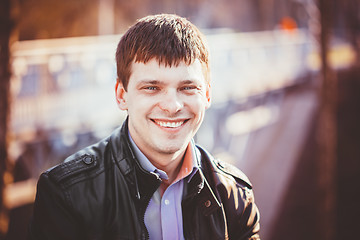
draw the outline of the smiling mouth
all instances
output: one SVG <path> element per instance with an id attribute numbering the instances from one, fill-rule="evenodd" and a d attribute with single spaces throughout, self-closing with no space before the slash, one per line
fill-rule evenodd
<path id="1" fill-rule="evenodd" d="M 161 127 L 170 128 L 177 128 L 181 126 L 189 120 L 173 121 L 156 120 L 152 119 L 152 121 Z"/>

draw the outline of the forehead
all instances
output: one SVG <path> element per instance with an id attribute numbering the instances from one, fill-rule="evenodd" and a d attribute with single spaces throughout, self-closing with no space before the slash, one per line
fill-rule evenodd
<path id="1" fill-rule="evenodd" d="M 192 64 L 187 64 L 181 61 L 178 65 L 173 65 L 171 66 L 161 63 L 156 59 L 152 59 L 146 63 L 138 62 L 133 62 L 131 68 L 131 74 L 129 84 L 134 84 L 140 81 L 155 81 L 153 80 L 164 82 L 174 82 L 187 80 L 199 82 L 205 82 L 205 78 L 204 74 L 203 67 L 199 60 L 195 60 Z"/>

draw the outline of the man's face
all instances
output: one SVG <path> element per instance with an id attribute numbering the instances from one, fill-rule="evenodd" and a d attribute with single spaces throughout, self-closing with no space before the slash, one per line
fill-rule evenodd
<path id="1" fill-rule="evenodd" d="M 155 156 L 180 153 L 185 150 L 191 138 L 195 135 L 203 120 L 205 111 L 210 105 L 210 85 L 205 81 L 201 63 L 197 60 L 189 66 L 182 62 L 177 66 L 169 67 L 158 63 L 157 59 L 153 59 L 146 63 L 132 63 L 132 73 L 129 80 L 127 91 L 125 91 L 121 83 L 116 84 L 116 94 L 119 107 L 123 110 L 127 110 L 129 117 L 129 130 L 132 137 L 137 145 L 150 160 Z"/>

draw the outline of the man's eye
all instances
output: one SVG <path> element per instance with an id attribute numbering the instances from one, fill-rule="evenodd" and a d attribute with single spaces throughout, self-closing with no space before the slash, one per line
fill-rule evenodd
<path id="1" fill-rule="evenodd" d="M 148 87 L 144 87 L 144 89 L 153 91 L 159 89 L 157 87 L 153 86 L 146 86 Z"/>
<path id="2" fill-rule="evenodd" d="M 193 90 L 197 88 L 194 86 L 186 86 L 181 89 L 183 90 Z"/>
<path id="3" fill-rule="evenodd" d="M 193 93 L 197 90 L 198 90 L 200 89 L 196 86 L 185 86 L 181 88 L 181 90 L 186 92 L 187 93 Z"/>

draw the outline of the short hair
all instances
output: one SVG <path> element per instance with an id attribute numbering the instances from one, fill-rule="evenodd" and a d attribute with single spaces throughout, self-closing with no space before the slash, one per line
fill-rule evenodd
<path id="1" fill-rule="evenodd" d="M 171 14 L 160 14 L 145 17 L 139 20 L 123 35 L 118 44 L 116 52 L 117 76 L 119 81 L 121 81 L 126 91 L 131 73 L 131 67 L 133 62 L 139 62 L 146 63 L 154 58 L 158 60 L 159 64 L 165 64 L 165 66 L 178 66 L 179 62 L 184 62 L 188 65 L 192 64 L 197 58 L 202 63 L 205 80 L 209 81 L 210 70 L 209 65 L 209 53 L 205 37 L 198 29 L 198 28 L 185 18 Z"/>

